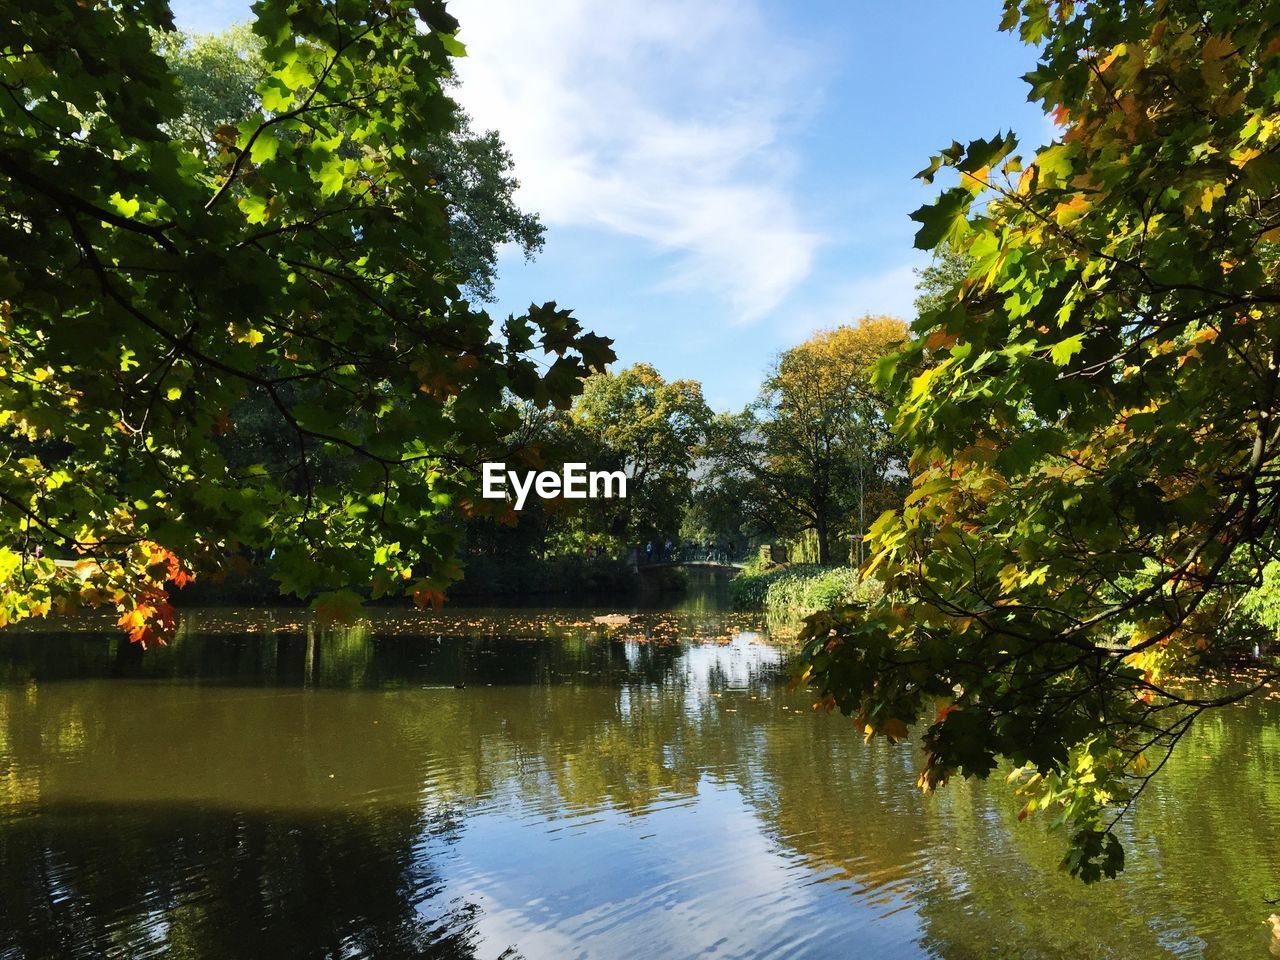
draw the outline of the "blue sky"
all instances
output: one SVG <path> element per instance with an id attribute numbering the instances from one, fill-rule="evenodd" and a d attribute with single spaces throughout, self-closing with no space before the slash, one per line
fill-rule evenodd
<path id="1" fill-rule="evenodd" d="M 838 0 L 453 0 L 469 56 L 461 62 L 459 98 L 480 126 L 499 129 L 515 157 L 522 206 L 539 212 L 548 227 L 546 249 L 530 264 L 515 250 L 503 258 L 495 313 L 504 314 L 547 299 L 572 308 L 588 327 L 616 339 L 621 362 L 651 361 L 666 377 L 702 380 L 708 401 L 720 410 L 749 402 L 771 357 L 815 331 L 873 312 L 910 317 L 915 268 L 928 260 L 911 246 L 915 227 L 907 215 L 937 192 L 911 178 L 941 146 L 1013 128 L 1028 150 L 1050 137 L 1049 123 L 1027 99 L 1022 75 L 1034 65 L 1033 50 L 997 30 L 1001 0 L 916 0 L 911 4 Z M 249 17 L 248 3 L 237 0 L 172 0 L 180 27 L 209 31 Z"/>

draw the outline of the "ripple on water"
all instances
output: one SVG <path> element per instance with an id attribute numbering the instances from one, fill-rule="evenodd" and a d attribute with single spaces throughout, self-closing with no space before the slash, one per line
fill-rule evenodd
<path id="1" fill-rule="evenodd" d="M 524 612 L 382 616 L 364 631 L 308 636 L 294 613 L 247 623 L 222 614 L 142 661 L 119 662 L 111 638 L 51 635 L 0 642 L 0 958 L 163 955 L 200 943 L 210 956 L 495 957 L 514 946 L 523 957 L 947 957 L 990 955 L 1049 958 L 1267 955 L 1266 898 L 1280 894 L 1276 839 L 1280 818 L 1280 703 L 1254 703 L 1203 723 L 1142 802 L 1127 831 L 1131 865 L 1120 881 L 1086 888 L 1057 872 L 1062 839 L 1016 821 L 1017 805 L 998 785 L 953 784 L 932 800 L 914 790 L 915 748 L 862 743 L 842 717 L 813 714 L 810 695 L 786 687 L 787 646 L 771 644 L 744 619 L 637 611 L 563 611 L 547 616 Z"/>

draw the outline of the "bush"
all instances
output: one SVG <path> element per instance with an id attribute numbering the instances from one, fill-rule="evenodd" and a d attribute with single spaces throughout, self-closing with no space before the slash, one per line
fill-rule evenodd
<path id="1" fill-rule="evenodd" d="M 764 609 L 765 599 L 770 583 L 785 571 L 782 567 L 758 572 L 745 570 L 736 575 L 729 583 L 729 594 L 732 605 L 736 610 L 757 610 Z"/>
<path id="2" fill-rule="evenodd" d="M 786 567 L 778 567 L 758 573 L 744 571 L 730 582 L 730 595 L 735 610 L 766 610 L 773 612 L 809 613 L 849 603 L 859 598 L 860 583 L 856 569 L 847 566 L 827 567 L 812 565 L 797 565 Z"/>
<path id="3" fill-rule="evenodd" d="M 784 569 L 772 561 L 765 558 L 762 551 L 758 551 L 748 557 L 741 569 L 742 574 L 753 576 Z"/>

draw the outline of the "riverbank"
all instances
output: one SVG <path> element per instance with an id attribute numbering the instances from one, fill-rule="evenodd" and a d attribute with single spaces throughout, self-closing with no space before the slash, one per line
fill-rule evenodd
<path id="1" fill-rule="evenodd" d="M 688 583 L 686 573 L 680 568 L 663 568 L 643 574 L 625 560 L 572 554 L 552 557 L 508 557 L 474 556 L 465 560 L 462 579 L 450 587 L 448 593 L 450 598 L 476 599 L 490 597 L 548 596 L 572 596 L 628 599 L 648 590 L 664 593 L 680 593 Z"/>
<path id="2" fill-rule="evenodd" d="M 463 577 L 448 588 L 448 600 L 472 603 L 482 600 L 550 597 L 628 600 L 649 593 L 678 595 L 688 587 L 688 576 L 682 568 L 666 567 L 642 573 L 622 559 L 574 555 L 546 557 L 528 556 L 497 557 L 475 556 L 464 559 Z M 262 606 L 300 606 L 306 602 L 280 593 L 275 583 L 260 568 L 241 575 L 230 575 L 220 582 L 200 579 L 173 595 L 174 605 L 182 608 L 239 605 Z"/>
<path id="3" fill-rule="evenodd" d="M 745 611 L 759 610 L 774 614 L 807 614 L 852 602 L 858 597 L 860 583 L 856 569 L 847 566 L 827 567 L 815 565 L 791 565 L 759 570 L 745 570 L 730 581 L 730 597 L 734 609 Z"/>

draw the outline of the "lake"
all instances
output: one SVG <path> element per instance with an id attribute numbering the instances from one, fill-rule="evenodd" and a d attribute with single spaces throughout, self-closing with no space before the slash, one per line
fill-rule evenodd
<path id="1" fill-rule="evenodd" d="M 354 629 L 310 628 L 305 610 L 188 610 L 174 644 L 144 653 L 110 632 L 51 630 L 0 633 L 0 958 L 601 958 L 708 957 L 937 958 L 1270 957 L 1267 898 L 1280 897 L 1280 703 L 1262 699 L 1206 719 L 1186 740 L 1125 827 L 1130 866 L 1120 879 L 1086 887 L 1057 870 L 1064 838 L 1016 818 L 1019 805 L 998 777 L 988 784 L 954 783 L 932 798 L 916 791 L 917 745 L 865 744 L 846 718 L 812 711 L 813 695 L 787 686 L 792 645 L 755 617 L 725 612 L 717 589 L 705 585 L 673 608 L 450 609 L 437 613 L 385 609 Z"/>

